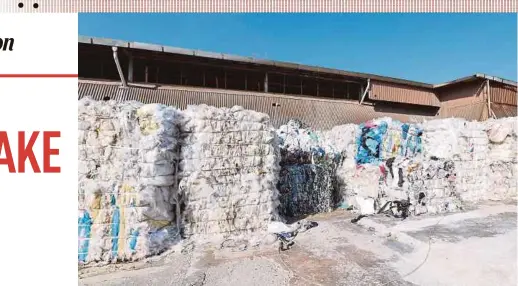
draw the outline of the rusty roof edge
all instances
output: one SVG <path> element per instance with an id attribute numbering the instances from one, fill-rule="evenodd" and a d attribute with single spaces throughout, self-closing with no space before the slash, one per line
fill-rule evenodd
<path id="1" fill-rule="evenodd" d="M 517 82 L 496 77 L 481 73 L 476 73 L 476 74 L 451 81 L 439 84 L 433 85 L 434 90 L 435 89 L 451 85 L 453 84 L 467 82 L 478 79 L 484 79 L 492 81 L 497 82 L 503 83 L 508 85 L 517 86 Z"/>
<path id="2" fill-rule="evenodd" d="M 494 76 L 489 75 L 480 73 L 477 73 L 475 76 L 479 78 L 487 79 L 487 80 L 504 83 L 504 84 L 511 85 L 516 87 L 517 86 L 517 82 L 515 81 L 505 79 Z"/>

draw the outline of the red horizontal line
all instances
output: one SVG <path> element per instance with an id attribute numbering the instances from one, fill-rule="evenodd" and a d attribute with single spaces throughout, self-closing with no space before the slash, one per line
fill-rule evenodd
<path id="1" fill-rule="evenodd" d="M 78 74 L 0 74 L 0 78 L 78 78 Z"/>

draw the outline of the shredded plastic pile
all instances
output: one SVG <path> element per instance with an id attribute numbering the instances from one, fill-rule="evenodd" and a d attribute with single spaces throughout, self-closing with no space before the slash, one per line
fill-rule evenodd
<path id="1" fill-rule="evenodd" d="M 183 135 L 180 190 L 184 193 L 185 209 L 183 213 L 183 219 L 185 235 L 238 235 L 266 229 L 269 222 L 277 217 L 278 193 L 276 187 L 279 171 L 279 155 L 275 133 L 267 115 L 239 107 L 227 108 L 217 108 L 204 105 L 190 106 L 185 110 L 182 131 Z"/>
<path id="2" fill-rule="evenodd" d="M 99 102 L 86 98 L 79 101 L 79 115 L 78 119 L 79 133 L 79 177 L 78 258 L 79 262 L 130 260 L 138 259 L 163 251 L 171 235 L 169 226 L 173 225 L 174 215 L 171 199 L 175 192 L 174 188 L 177 140 L 178 131 L 175 125 L 178 113 L 174 108 L 158 105 L 145 105 L 135 102 L 117 103 L 113 101 Z"/>

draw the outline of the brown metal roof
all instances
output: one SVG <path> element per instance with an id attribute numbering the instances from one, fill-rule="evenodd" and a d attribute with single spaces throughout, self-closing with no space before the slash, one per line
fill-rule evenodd
<path id="1" fill-rule="evenodd" d="M 111 46 L 150 51 L 193 56 L 232 61 L 236 62 L 257 64 L 306 71 L 326 73 L 366 79 L 376 80 L 425 88 L 436 88 L 460 82 L 469 81 L 478 78 L 482 78 L 504 83 L 510 85 L 517 86 L 516 81 L 507 80 L 492 76 L 478 73 L 474 75 L 439 84 L 431 84 L 420 82 L 372 74 L 347 71 L 335 69 L 279 61 L 232 55 L 221 53 L 203 51 L 145 43 L 131 42 L 120 40 L 91 37 L 83 36 L 79 36 L 78 42 L 85 44 Z"/>
<path id="2" fill-rule="evenodd" d="M 403 122 L 419 122 L 433 117 L 405 114 L 400 111 L 390 112 L 382 112 L 376 111 L 374 106 L 339 100 L 306 98 L 282 95 L 253 92 L 245 92 L 200 88 L 178 87 L 174 86 L 154 88 L 147 88 L 132 86 L 123 89 L 118 82 L 110 82 L 79 80 L 78 99 L 88 96 L 100 101 L 107 96 L 115 100 L 135 100 L 145 103 L 159 103 L 174 106 L 183 110 L 187 105 L 204 104 L 220 107 L 231 107 L 235 105 L 269 114 L 274 126 L 278 127 L 291 119 L 300 119 L 315 128 L 328 129 L 334 126 L 349 123 L 361 123 L 376 118 L 388 116 Z"/>
<path id="3" fill-rule="evenodd" d="M 247 57 L 195 50 L 151 44 L 140 43 L 136 42 L 129 42 L 120 40 L 97 38 L 93 37 L 79 36 L 79 43 L 87 44 L 111 46 L 121 47 L 131 49 L 135 49 L 174 54 L 178 54 L 215 59 L 254 64 L 285 68 L 304 71 L 317 72 L 366 79 L 372 79 L 427 88 L 433 88 L 433 85 L 425 83 L 389 77 L 372 74 L 347 71 L 335 69 L 286 62 L 262 59 L 251 57 Z"/>

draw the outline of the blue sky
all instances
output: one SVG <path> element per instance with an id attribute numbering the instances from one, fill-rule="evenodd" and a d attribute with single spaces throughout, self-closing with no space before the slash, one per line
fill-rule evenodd
<path id="1" fill-rule="evenodd" d="M 79 14 L 79 35 L 112 38 L 173 46 L 306 64 L 408 79 L 430 83 L 440 83 L 476 73 L 484 73 L 513 80 L 517 79 L 517 14 Z"/>

